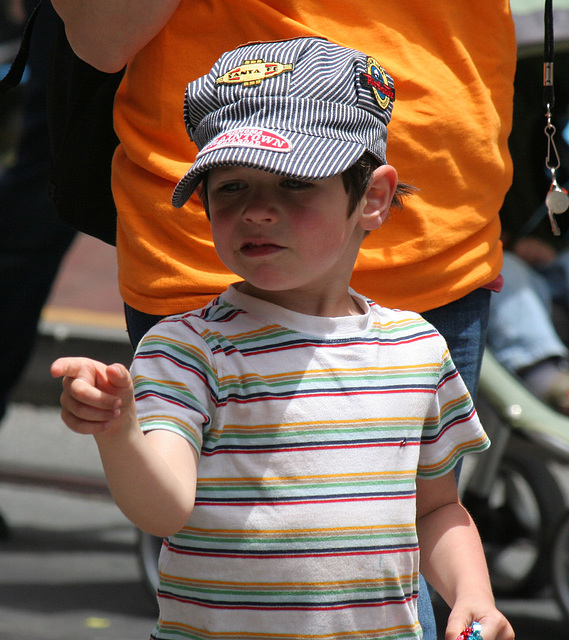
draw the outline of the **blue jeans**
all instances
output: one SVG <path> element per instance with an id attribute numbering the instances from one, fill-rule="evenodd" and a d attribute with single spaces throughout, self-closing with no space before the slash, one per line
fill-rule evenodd
<path id="1" fill-rule="evenodd" d="M 477 289 L 464 297 L 447 305 L 422 313 L 423 317 L 431 323 L 447 341 L 453 361 L 473 399 L 476 399 L 484 349 L 488 328 L 491 291 L 487 289 Z"/>
<path id="2" fill-rule="evenodd" d="M 488 322 L 490 298 L 490 290 L 478 289 L 459 300 L 422 314 L 430 322 L 434 325 L 447 341 L 455 364 L 462 376 L 469 391 L 474 399 L 477 390 Z M 421 574 L 418 604 L 419 619 L 423 629 L 423 640 L 437 640 L 436 623 L 430 596 L 430 588 Z M 129 335 L 134 348 L 147 331 L 163 317 L 139 312 L 125 304 L 125 312 Z"/>
<path id="3" fill-rule="evenodd" d="M 148 314 L 139 311 L 131 307 L 125 303 L 124 308 L 128 335 L 133 349 L 136 350 L 138 344 L 147 332 L 165 316 Z"/>

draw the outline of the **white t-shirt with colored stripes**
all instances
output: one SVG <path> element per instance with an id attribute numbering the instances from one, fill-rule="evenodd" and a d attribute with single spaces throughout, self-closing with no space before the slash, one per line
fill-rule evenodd
<path id="1" fill-rule="evenodd" d="M 466 389 L 451 360 L 445 341 L 430 324 L 415 313 L 386 309 L 352 292 L 363 311 L 362 315 L 334 318 L 307 316 L 246 295 L 232 287 L 203 309 L 163 320 L 140 343 L 132 369 L 142 430 L 167 429 L 188 440 L 200 455 L 195 509 L 185 527 L 165 542 L 160 559 L 160 617 L 152 637 L 162 640 L 289 640 L 293 638 L 360 640 L 421 638 L 417 614 L 419 552 L 415 525 L 415 477 L 436 477 L 450 471 L 461 456 L 490 446 Z"/>

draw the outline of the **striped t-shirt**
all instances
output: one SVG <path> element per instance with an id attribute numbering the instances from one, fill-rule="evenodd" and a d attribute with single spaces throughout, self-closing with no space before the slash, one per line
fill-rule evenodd
<path id="1" fill-rule="evenodd" d="M 414 313 L 389 310 L 353 293 L 364 313 L 357 316 L 326 318 L 302 315 L 246 295 L 232 287 L 204 309 L 166 319 L 149 332 L 139 346 L 133 367 L 139 417 L 143 430 L 167 429 L 188 440 L 200 454 L 195 508 L 185 527 L 165 542 L 160 559 L 160 617 L 152 637 L 163 640 L 288 640 L 294 638 L 358 640 L 421 638 L 417 612 L 419 554 L 415 523 L 415 477 L 437 477 L 450 471 L 463 453 L 483 450 L 489 445 L 468 393 L 451 360 L 446 343 L 431 325 Z"/>

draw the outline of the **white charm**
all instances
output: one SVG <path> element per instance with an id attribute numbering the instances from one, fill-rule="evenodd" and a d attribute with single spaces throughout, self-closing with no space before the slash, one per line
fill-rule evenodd
<path id="1" fill-rule="evenodd" d="M 569 194 L 556 183 L 553 183 L 546 197 L 545 202 L 548 209 L 555 214 L 560 214 L 565 212 L 569 207 Z"/>

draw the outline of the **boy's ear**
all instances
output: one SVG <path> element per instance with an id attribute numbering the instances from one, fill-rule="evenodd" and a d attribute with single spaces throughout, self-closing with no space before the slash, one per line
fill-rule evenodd
<path id="1" fill-rule="evenodd" d="M 398 177 L 395 168 L 390 165 L 382 165 L 373 172 L 367 191 L 364 197 L 364 205 L 361 213 L 360 224 L 365 231 L 371 231 L 380 227 L 388 216 L 393 198 L 398 184 Z"/>

